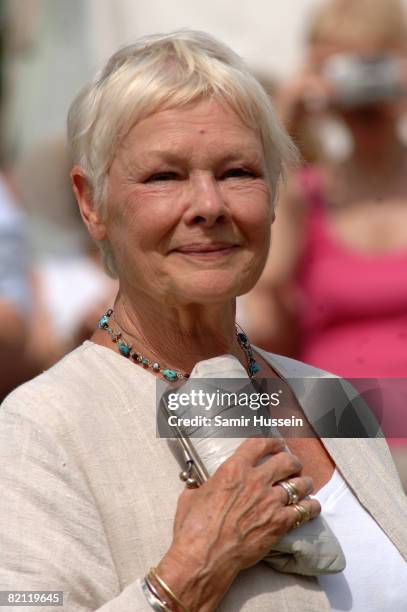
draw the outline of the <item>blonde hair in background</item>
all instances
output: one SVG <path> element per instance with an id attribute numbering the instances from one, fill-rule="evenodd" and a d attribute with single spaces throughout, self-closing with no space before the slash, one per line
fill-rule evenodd
<path id="1" fill-rule="evenodd" d="M 272 206 L 276 200 L 279 180 L 286 166 L 297 163 L 297 152 L 294 144 L 279 123 L 267 94 L 239 56 L 224 44 L 202 32 L 182 30 L 165 35 L 147 36 L 115 53 L 96 77 L 81 91 L 72 104 L 68 116 L 68 138 L 74 163 L 80 165 L 85 172 L 92 194 L 94 205 L 102 207 L 102 214 L 106 213 L 106 179 L 116 151 L 124 137 L 137 122 L 159 110 L 181 107 L 201 98 L 213 96 L 226 102 L 248 126 L 257 131 L 262 141 L 266 163 L 266 175 L 272 195 Z M 112 276 L 116 276 L 116 268 L 112 251 L 108 241 L 99 241 L 106 270 Z"/>
<path id="2" fill-rule="evenodd" d="M 359 44 L 370 45 L 375 49 L 401 48 L 406 46 L 407 38 L 407 30 L 406 17 L 401 0 L 325 0 L 312 16 L 308 30 L 307 40 L 310 45 L 323 43 L 334 44 Z"/>

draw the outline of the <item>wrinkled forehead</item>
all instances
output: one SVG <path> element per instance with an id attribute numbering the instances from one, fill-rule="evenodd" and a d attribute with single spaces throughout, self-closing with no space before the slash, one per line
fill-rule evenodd
<path id="1" fill-rule="evenodd" d="M 117 144 L 114 157 L 128 155 L 133 149 L 144 155 L 156 156 L 164 152 L 169 158 L 173 153 L 176 157 L 188 147 L 212 145 L 214 156 L 218 149 L 227 150 L 230 157 L 237 157 L 242 154 L 242 148 L 250 150 L 251 154 L 264 158 L 264 148 L 258 124 L 252 126 L 245 116 L 240 113 L 221 97 L 212 96 L 205 98 L 201 97 L 184 105 L 164 104 L 160 105 L 154 112 L 146 114 L 133 123 L 125 133 L 123 129 L 121 139 Z"/>
<path id="2" fill-rule="evenodd" d="M 190 163 L 202 161 L 206 165 L 229 161 L 246 160 L 263 167 L 265 163 L 264 148 L 258 130 L 247 125 L 228 104 L 215 99 L 203 100 L 182 107 L 162 108 L 134 124 L 116 151 L 115 160 L 124 164 L 135 163 L 147 166 L 151 163 L 163 161 L 173 164 L 181 163 L 186 165 Z"/>
<path id="3" fill-rule="evenodd" d="M 159 102 L 155 105 L 145 109 L 144 113 L 138 115 L 137 120 L 130 125 L 128 123 L 129 130 L 142 120 L 164 113 L 175 113 L 187 115 L 189 113 L 198 110 L 201 116 L 216 114 L 232 115 L 249 129 L 259 133 L 259 126 L 253 117 L 250 116 L 250 110 L 246 101 L 237 98 L 233 99 L 228 99 L 219 92 L 209 92 L 204 95 L 201 94 L 185 101 L 180 101 L 175 97 L 170 97 Z"/>

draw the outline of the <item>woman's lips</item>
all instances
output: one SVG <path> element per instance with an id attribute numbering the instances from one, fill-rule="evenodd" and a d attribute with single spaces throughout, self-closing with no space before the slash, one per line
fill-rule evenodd
<path id="1" fill-rule="evenodd" d="M 238 245 L 232 244 L 227 244 L 221 243 L 217 244 L 211 243 L 213 244 L 202 244 L 186 245 L 178 248 L 173 251 L 184 255 L 200 257 L 209 257 L 224 256 L 229 254 L 238 248 Z"/>

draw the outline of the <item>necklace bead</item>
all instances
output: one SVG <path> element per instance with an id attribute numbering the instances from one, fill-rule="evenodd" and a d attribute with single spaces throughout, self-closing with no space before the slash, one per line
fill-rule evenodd
<path id="1" fill-rule="evenodd" d="M 131 349 L 131 347 L 126 343 L 122 341 L 118 342 L 118 347 L 121 354 L 126 357 L 129 357 Z"/>
<path id="2" fill-rule="evenodd" d="M 107 314 L 106 314 L 102 316 L 98 324 L 99 328 L 103 329 L 107 329 L 107 328 L 109 324 L 109 318 Z"/>
<path id="3" fill-rule="evenodd" d="M 165 369 L 161 371 L 163 375 L 169 382 L 174 382 L 178 379 L 178 375 L 176 371 L 174 370 L 169 369 Z"/>
<path id="4" fill-rule="evenodd" d="M 250 375 L 253 376 L 259 372 L 260 368 L 260 366 L 254 361 L 249 365 Z"/>

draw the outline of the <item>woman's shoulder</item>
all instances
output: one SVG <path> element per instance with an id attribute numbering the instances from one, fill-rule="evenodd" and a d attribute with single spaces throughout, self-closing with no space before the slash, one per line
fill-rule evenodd
<path id="1" fill-rule="evenodd" d="M 1 406 L 1 413 L 13 413 L 45 425 L 59 425 L 62 420 L 72 422 L 79 419 L 87 413 L 109 407 L 113 402 L 125 404 L 131 400 L 135 404 L 139 395 L 143 401 L 152 396 L 154 390 L 148 377 L 143 377 L 144 371 L 129 362 L 109 349 L 97 345 L 90 341 L 86 341 L 68 354 L 52 367 L 33 379 L 18 387 L 7 396 Z"/>
<path id="2" fill-rule="evenodd" d="M 94 350 L 91 342 L 86 342 L 70 352 L 50 368 L 37 376 L 21 385 L 12 391 L 4 401 L 3 405 L 7 405 L 12 402 L 31 397 L 40 399 L 44 393 L 48 398 L 54 393 L 62 397 L 69 391 L 79 392 L 84 383 L 85 386 L 92 385 L 92 379 L 89 375 L 93 369 L 94 356 L 92 354 Z"/>

